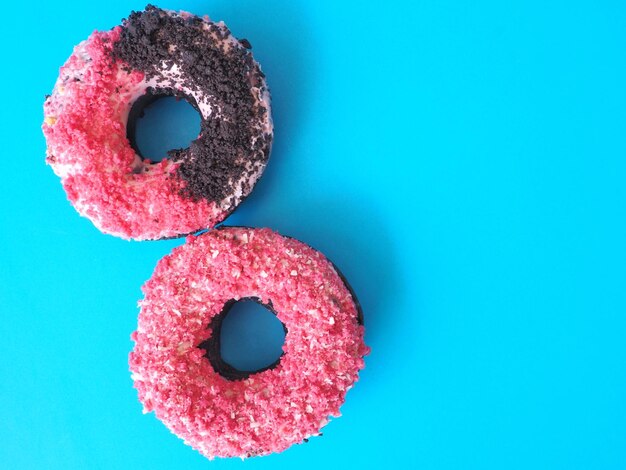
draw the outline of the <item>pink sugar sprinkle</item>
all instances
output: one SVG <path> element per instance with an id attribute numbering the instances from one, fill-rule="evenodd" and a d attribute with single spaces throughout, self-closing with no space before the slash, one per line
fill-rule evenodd
<path id="1" fill-rule="evenodd" d="M 319 252 L 296 240 L 284 237 L 268 229 L 224 228 L 188 238 L 186 244 L 176 248 L 159 262 L 151 278 L 144 285 L 137 331 L 131 335 L 136 344 L 129 358 L 132 376 L 145 412 L 154 411 L 170 430 L 207 457 L 246 457 L 283 451 L 293 444 L 318 434 L 331 417 L 337 417 L 347 391 L 358 378 L 358 371 L 364 367 L 363 357 L 370 351 L 363 341 L 364 329 L 357 321 L 357 310 L 352 296 L 330 262 Z M 278 317 L 287 327 L 282 359 L 276 368 L 257 373 L 242 381 L 229 381 L 215 371 L 198 346 L 212 334 L 207 326 L 229 300 L 256 296 L 264 303 L 271 301 Z"/>
<path id="2" fill-rule="evenodd" d="M 156 239 L 190 233 L 219 223 L 228 214 L 214 203 L 203 200 L 195 201 L 179 196 L 183 183 L 172 176 L 178 164 L 166 160 L 150 166 L 150 171 L 136 174 L 133 170 L 137 157 L 126 136 L 126 118 L 136 86 L 145 79 L 141 72 L 126 72 L 121 64 L 111 60 L 110 51 L 113 43 L 118 40 L 121 28 L 117 27 L 107 32 L 95 32 L 83 43 L 78 46 L 62 68 L 53 93 L 45 102 L 43 131 L 47 141 L 47 161 L 61 178 L 67 197 L 81 215 L 88 217 L 101 231 L 129 239 Z"/>

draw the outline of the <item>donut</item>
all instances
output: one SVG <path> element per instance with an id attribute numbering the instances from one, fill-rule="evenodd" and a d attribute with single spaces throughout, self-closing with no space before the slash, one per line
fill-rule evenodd
<path id="1" fill-rule="evenodd" d="M 103 232 L 127 239 L 144 240 L 177 237 L 213 227 L 226 218 L 250 192 L 266 166 L 269 157 L 273 135 L 269 93 L 264 74 L 250 52 L 250 43 L 245 39 L 237 40 L 223 22 L 216 23 L 185 12 L 172 12 L 149 6 L 144 11 L 134 12 L 118 26 L 109 31 L 94 33 L 78 45 L 62 68 L 51 95 L 45 99 L 43 131 L 47 142 L 46 161 L 60 178 L 69 200 L 79 213 L 89 219 Z M 133 140 L 136 120 L 146 105 L 162 96 L 173 96 L 187 100 L 201 115 L 201 129 L 198 137 L 186 148 L 171 151 L 168 159 L 155 163 L 141 156 Z"/>
<path id="2" fill-rule="evenodd" d="M 144 284 L 137 329 L 131 336 L 135 344 L 129 358 L 132 379 L 145 413 L 152 411 L 174 433 L 206 457 L 249 457 L 279 452 L 319 434 L 331 417 L 337 417 L 346 393 L 357 379 L 369 349 L 364 342 L 364 330 L 360 308 L 354 295 L 332 263 L 319 252 L 297 240 L 282 236 L 272 230 L 238 227 L 221 227 L 199 235 L 188 236 L 187 242 L 159 261 L 151 278 Z M 273 365 L 259 371 L 238 371 L 219 357 L 219 335 L 221 322 L 234 302 L 252 299 L 271 310 L 282 323 L 286 332 L 282 356 Z"/>

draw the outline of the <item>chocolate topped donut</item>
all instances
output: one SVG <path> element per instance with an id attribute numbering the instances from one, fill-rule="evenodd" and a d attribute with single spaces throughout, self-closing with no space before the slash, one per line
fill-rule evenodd
<path id="1" fill-rule="evenodd" d="M 63 67 L 51 96 L 46 99 L 43 130 L 48 144 L 47 161 L 61 178 L 69 199 L 79 212 L 93 221 L 103 232 L 139 240 L 178 236 L 214 226 L 225 218 L 251 191 L 267 163 L 273 134 L 268 91 L 264 76 L 249 50 L 250 42 L 237 40 L 223 23 L 218 23 L 183 12 L 172 12 L 148 6 L 145 11 L 132 13 L 121 25 L 108 32 L 96 32 L 79 45 Z M 186 99 L 197 109 L 202 117 L 200 135 L 187 148 L 170 151 L 170 159 L 155 163 L 143 158 L 134 143 L 135 122 L 145 105 L 161 96 L 175 96 Z"/>

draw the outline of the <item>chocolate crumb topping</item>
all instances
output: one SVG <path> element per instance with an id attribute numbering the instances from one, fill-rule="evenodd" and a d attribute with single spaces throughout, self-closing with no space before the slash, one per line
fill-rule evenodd
<path id="1" fill-rule="evenodd" d="M 252 49 L 252 45 L 251 44 L 247 39 L 243 38 L 244 39 L 239 39 L 240 44 L 245 48 L 248 49 Z"/>
<path id="2" fill-rule="evenodd" d="M 204 95 L 214 110 L 208 118 L 202 117 L 200 136 L 186 149 L 178 149 L 170 152 L 170 158 L 181 163 L 177 170 L 177 176 L 186 182 L 181 194 L 194 200 L 205 199 L 210 201 L 234 203 L 235 186 L 242 181 L 243 196 L 251 191 L 255 178 L 250 177 L 267 163 L 272 136 L 263 130 L 267 110 L 253 94 L 253 86 L 265 91 L 264 76 L 248 50 L 250 44 L 246 39 L 239 41 L 241 47 L 234 41 L 227 46 L 224 41 L 231 33 L 223 24 L 207 23 L 198 17 L 173 14 L 148 4 L 145 11 L 132 13 L 123 23 L 120 38 L 113 44 L 111 55 L 127 64 L 129 70 L 140 70 L 149 79 L 162 77 L 163 66 L 170 71 L 175 65 L 180 72 L 180 86 Z M 159 94 L 182 95 L 164 84 Z M 138 111 L 129 120 L 129 130 L 135 128 L 132 120 L 140 116 Z M 196 103 L 192 97 L 184 96 L 191 103 Z"/>

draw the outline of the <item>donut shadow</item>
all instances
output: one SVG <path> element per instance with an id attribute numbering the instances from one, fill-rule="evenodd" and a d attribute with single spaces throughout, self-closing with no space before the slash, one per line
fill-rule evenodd
<path id="1" fill-rule="evenodd" d="M 256 198 L 263 197 L 273 186 L 280 183 L 275 176 L 280 172 L 276 169 L 291 145 L 300 135 L 299 126 L 306 120 L 309 109 L 307 103 L 315 80 L 316 66 L 316 55 L 310 52 L 315 50 L 315 41 L 310 24 L 307 20 L 306 9 L 295 5 L 288 0 L 268 0 L 261 2 L 252 2 L 244 0 L 220 0 L 209 3 L 204 2 L 193 9 L 196 14 L 203 15 L 208 14 L 213 21 L 224 21 L 228 26 L 235 37 L 248 40 L 252 46 L 252 52 L 265 74 L 271 95 L 272 114 L 274 123 L 274 139 L 269 163 L 250 197 Z"/>

